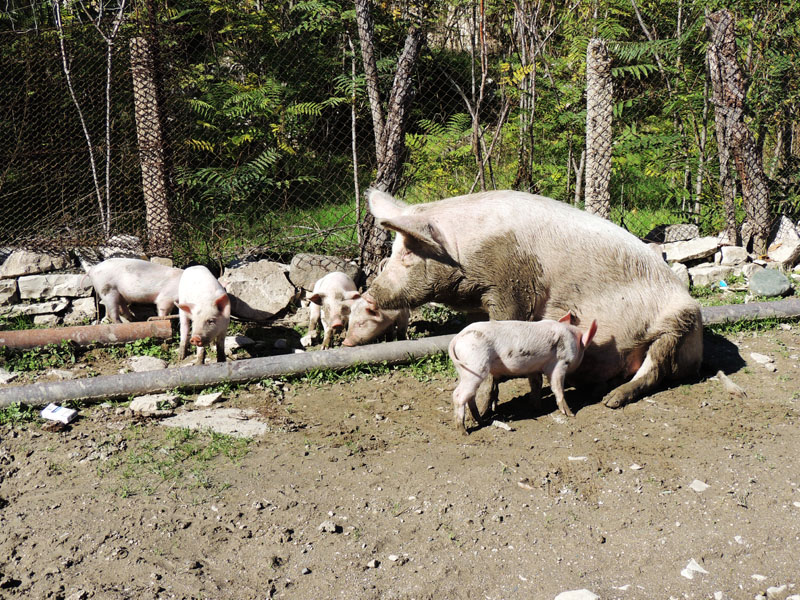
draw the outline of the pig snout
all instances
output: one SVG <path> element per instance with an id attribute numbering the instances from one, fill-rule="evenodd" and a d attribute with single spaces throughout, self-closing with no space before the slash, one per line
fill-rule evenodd
<path id="1" fill-rule="evenodd" d="M 346 338 L 342 341 L 342 345 L 348 347 L 352 347 L 356 345 L 355 343 L 348 338 Z"/>
<path id="2" fill-rule="evenodd" d="M 204 345 L 204 341 L 201 337 L 197 335 L 193 335 L 190 339 L 190 343 L 194 345 L 199 347 L 203 347 Z"/>
<path id="3" fill-rule="evenodd" d="M 330 326 L 333 330 L 337 332 L 341 332 L 344 328 L 344 324 L 342 320 L 340 319 L 335 319 L 330 325 Z"/>

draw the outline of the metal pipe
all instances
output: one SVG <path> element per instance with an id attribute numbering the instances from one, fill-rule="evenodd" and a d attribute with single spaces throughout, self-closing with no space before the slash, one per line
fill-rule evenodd
<path id="1" fill-rule="evenodd" d="M 165 391 L 177 388 L 200 388 L 224 382 L 239 383 L 271 377 L 301 373 L 315 369 L 340 369 L 355 365 L 380 362 L 401 363 L 435 353 L 445 351 L 454 334 L 421 339 L 336 349 L 249 359 L 204 365 L 128 374 L 96 377 L 60 382 L 52 382 L 0 388 L 0 409 L 19 402 L 34 406 L 42 406 L 52 402 L 85 399 L 102 399 Z M 744 319 L 758 319 L 774 317 L 800 317 L 800 299 L 791 298 L 779 301 L 702 308 L 703 321 L 707 324 Z"/>
<path id="2" fill-rule="evenodd" d="M 360 363 L 374 363 L 379 362 L 400 363 L 446 350 L 452 335 L 447 335 L 414 340 L 400 341 L 354 347 L 248 359 L 118 375 L 102 376 L 65 381 L 6 387 L 0 389 L 0 409 L 19 402 L 32 406 L 43 406 L 51 402 L 59 403 L 69 400 L 93 400 L 159 392 L 180 388 L 200 388 L 224 382 L 239 383 L 271 377 L 301 373 L 315 369 L 341 369 Z"/>
<path id="3" fill-rule="evenodd" d="M 167 319 L 155 319 L 150 321 L 100 325 L 65 327 L 46 329 L 39 329 L 0 331 L 0 346 L 5 346 L 11 349 L 26 349 L 66 341 L 70 341 L 80 345 L 88 345 L 94 343 L 124 343 L 149 337 L 165 339 L 172 337 L 172 322 Z"/>

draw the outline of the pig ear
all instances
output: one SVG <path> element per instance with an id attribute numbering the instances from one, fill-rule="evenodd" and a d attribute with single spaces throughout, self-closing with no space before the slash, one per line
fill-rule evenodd
<path id="1" fill-rule="evenodd" d="M 318 305 L 322 305 L 324 298 L 325 294 L 321 293 L 313 293 L 312 295 L 308 296 L 308 300 L 313 303 Z"/>
<path id="2" fill-rule="evenodd" d="M 584 347 L 588 346 L 591 342 L 596 332 L 597 328 L 597 324 L 596 320 L 593 320 L 588 329 L 583 335 L 581 340 Z"/>
<path id="3" fill-rule="evenodd" d="M 357 291 L 350 291 L 345 293 L 345 298 L 348 300 L 355 300 L 361 297 L 361 294 Z"/>
<path id="4" fill-rule="evenodd" d="M 193 305 L 188 303 L 182 303 L 175 302 L 175 305 L 181 310 L 191 315 L 192 311 Z"/>
<path id="5" fill-rule="evenodd" d="M 386 229 L 394 230 L 403 235 L 414 239 L 418 242 L 424 245 L 435 254 L 446 257 L 455 258 L 447 247 L 444 235 L 437 225 L 424 215 L 401 215 L 391 219 L 379 219 L 376 221 L 378 225 Z"/>
<path id="6" fill-rule="evenodd" d="M 372 188 L 367 191 L 367 196 L 369 204 L 370 210 L 375 218 L 379 221 L 386 218 L 391 218 L 400 215 L 408 204 L 394 198 L 388 193 Z"/>
<path id="7" fill-rule="evenodd" d="M 569 310 L 565 315 L 558 320 L 559 322 L 564 323 L 571 324 L 572 316 L 571 310 L 570 312 Z"/>
<path id="8" fill-rule="evenodd" d="M 226 316 L 230 316 L 230 300 L 227 294 L 222 294 L 213 302 L 217 308 L 219 312 Z"/>

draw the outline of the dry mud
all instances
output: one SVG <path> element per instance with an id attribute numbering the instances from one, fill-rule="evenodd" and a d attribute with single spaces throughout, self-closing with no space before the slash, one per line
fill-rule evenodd
<path id="1" fill-rule="evenodd" d="M 63 432 L 45 432 L 38 421 L 0 428 L 0 598 L 129 599 L 264 599 L 268 598 L 443 599 L 550 599 L 567 590 L 587 589 L 604 599 L 718 598 L 751 599 L 773 587 L 774 598 L 800 593 L 800 366 L 800 328 L 795 328 L 718 336 L 706 333 L 706 358 L 702 380 L 660 391 L 623 409 L 611 410 L 571 389 L 566 396 L 577 418 L 562 418 L 548 389 L 538 407 L 527 399 L 522 381 L 502 384 L 499 416 L 513 431 L 487 426 L 462 437 L 451 423 L 452 374 L 416 377 L 407 369 L 344 383 L 253 385 L 227 391 L 222 406 L 252 408 L 269 427 L 266 434 L 248 443 L 171 431 L 156 420 L 137 420 L 112 407 L 83 406 L 78 420 Z M 745 399 L 730 397 L 712 376 L 721 367 L 747 392 Z M 750 357 L 752 351 L 773 357 L 776 371 L 771 372 Z M 689 486 L 695 479 L 709 486 L 702 492 Z M 685 571 L 692 558 L 704 572 Z"/>

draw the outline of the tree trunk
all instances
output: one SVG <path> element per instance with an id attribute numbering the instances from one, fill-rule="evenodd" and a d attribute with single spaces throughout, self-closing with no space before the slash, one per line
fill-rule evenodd
<path id="1" fill-rule="evenodd" d="M 415 91 L 412 85 L 412 72 L 418 58 L 424 39 L 424 33 L 420 27 L 412 26 L 408 30 L 403 51 L 398 60 L 398 65 L 385 114 L 380 99 L 377 63 L 374 51 L 374 29 L 368 0 L 355 0 L 357 20 L 368 93 L 372 113 L 376 147 L 377 172 L 371 187 L 394 194 L 399 186 L 401 177 L 407 115 Z M 360 240 L 360 265 L 367 284 L 377 275 L 379 262 L 390 254 L 390 233 L 376 226 L 373 216 L 368 210 L 359 226 Z"/>
<path id="2" fill-rule="evenodd" d="M 599 39 L 592 39 L 587 48 L 587 94 L 585 207 L 588 212 L 608 218 L 610 211 L 610 191 L 609 187 L 611 171 L 613 94 L 609 56 L 604 42 Z"/>
<path id="3" fill-rule="evenodd" d="M 728 10 L 720 10 L 706 17 L 706 25 L 712 37 L 707 52 L 708 66 L 712 84 L 720 162 L 720 182 L 723 190 L 726 213 L 726 231 L 730 240 L 738 242 L 734 210 L 734 186 L 730 171 L 730 155 L 733 154 L 737 173 L 741 182 L 746 216 L 742 228 L 743 245 L 748 246 L 751 238 L 753 252 L 765 253 L 770 223 L 768 188 L 761 158 L 757 150 L 754 138 L 744 123 L 744 100 L 746 92 L 743 73 L 736 59 L 736 45 L 733 16 Z"/>

